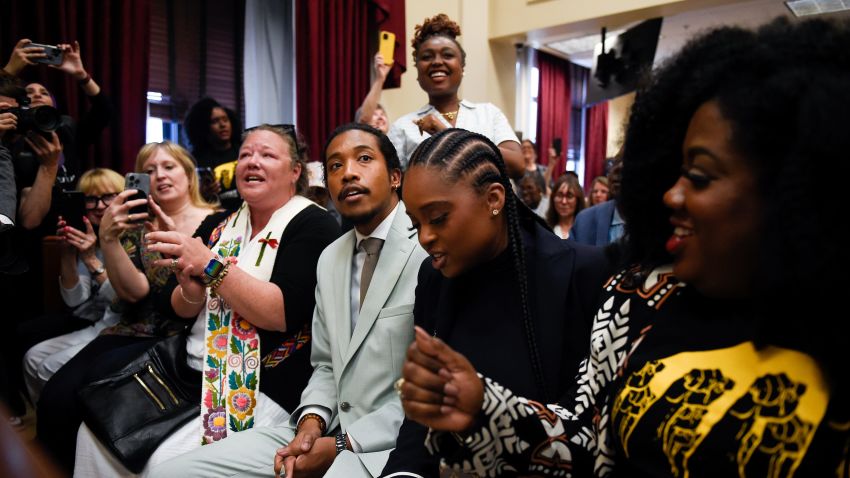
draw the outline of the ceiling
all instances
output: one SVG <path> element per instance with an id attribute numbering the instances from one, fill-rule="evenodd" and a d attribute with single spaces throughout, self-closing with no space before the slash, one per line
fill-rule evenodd
<path id="1" fill-rule="evenodd" d="M 794 18 L 782 0 L 751 0 L 717 6 L 666 16 L 663 21 L 655 58 L 656 64 L 678 51 L 689 39 L 705 30 L 722 25 L 733 25 L 747 27 L 755 27 L 779 16 Z M 557 37 L 546 38 L 536 37 L 534 43 L 536 48 L 564 57 L 577 64 L 590 68 L 594 59 L 594 47 L 601 42 L 600 31 L 570 32 Z M 606 25 L 608 32 L 606 36 L 606 49 L 613 44 L 613 36 L 638 23 L 634 22 L 624 25 Z M 848 16 L 848 12 L 827 15 L 831 16 Z"/>

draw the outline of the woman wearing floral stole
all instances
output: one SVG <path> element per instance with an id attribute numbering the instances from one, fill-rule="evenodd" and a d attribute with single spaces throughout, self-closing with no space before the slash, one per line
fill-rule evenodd
<path id="1" fill-rule="evenodd" d="M 240 151 L 236 174 L 237 188 L 245 202 L 234 212 L 221 214 L 219 226 L 214 229 L 206 243 L 174 231 L 161 231 L 148 234 L 149 248 L 172 258 L 160 261 L 173 269 L 179 283 L 171 297 L 171 304 L 178 316 L 195 319 L 186 343 L 187 361 L 202 386 L 199 395 L 200 415 L 164 439 L 148 461 L 147 468 L 204 444 L 226 438 L 230 434 L 256 426 L 282 423 L 297 403 L 312 370 L 310 363 L 310 326 L 314 304 L 315 270 L 320 252 L 339 235 L 337 223 L 327 212 L 298 194 L 307 187 L 294 127 L 263 125 L 247 130 Z M 128 472 L 84 426 L 79 433 L 76 474 L 88 476 L 128 476 Z"/>

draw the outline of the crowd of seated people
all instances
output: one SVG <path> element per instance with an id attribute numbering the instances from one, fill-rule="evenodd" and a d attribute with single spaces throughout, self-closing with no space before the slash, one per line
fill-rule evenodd
<path id="1" fill-rule="evenodd" d="M 430 103 L 390 124 L 378 100 L 389 66 L 376 54 L 374 84 L 353 122 L 337 126 L 308 165 L 303 141 L 294 126 L 261 124 L 243 131 L 235 113 L 208 97 L 196 101 L 185 118 L 191 150 L 169 141 L 141 146 L 128 178 L 105 167 L 79 171 L 84 149 L 103 127 L 110 102 L 82 66 L 78 45 L 61 45 L 66 59 L 58 68 L 77 79 L 93 105 L 89 114 L 48 135 L 19 134 L 14 112 L 0 113 L 0 281 L 20 292 L 25 276 L 53 283 L 67 310 L 14 316 L 0 362 L 0 400 L 19 429 L 27 400 L 34 409 L 36 444 L 59 471 L 81 477 L 294 477 L 711 476 L 849 476 L 850 418 L 844 352 L 850 345 L 838 292 L 849 255 L 832 226 L 841 203 L 839 188 L 823 191 L 821 168 L 845 172 L 845 162 L 827 162 L 849 151 L 850 98 L 843 93 L 850 79 L 850 22 L 777 20 L 756 30 L 726 27 L 703 33 L 647 78 L 636 95 L 622 150 L 605 178 L 596 178 L 585 193 L 574 173 L 549 181 L 552 170 L 537 165 L 533 142 L 520 143 L 504 115 L 493 104 L 468 102 L 458 96 L 466 56 L 457 24 L 441 13 L 418 24 L 411 44 L 419 84 Z M 0 112 L 23 103 L 50 106 L 57 104 L 41 84 L 22 85 L 15 76 L 45 53 L 22 39 L 0 78 Z M 46 235 L 55 236 L 57 276 L 42 278 L 40 244 Z M 59 208 L 71 197 L 81 197 L 82 210 Z M 129 385 L 145 403 L 126 398 Z M 156 419 L 143 419 L 143 406 L 155 411 Z M 130 422 L 133 435 L 114 432 Z"/>

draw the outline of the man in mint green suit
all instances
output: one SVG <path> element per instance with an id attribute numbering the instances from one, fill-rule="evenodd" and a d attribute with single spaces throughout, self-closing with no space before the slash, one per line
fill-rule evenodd
<path id="1" fill-rule="evenodd" d="M 286 471 L 291 476 L 378 477 L 394 445 L 404 415 L 393 385 L 400 376 L 407 348 L 413 339 L 413 304 L 418 271 L 427 255 L 418 243 L 398 193 L 402 171 L 394 148 L 385 135 L 367 125 L 349 124 L 334 130 L 325 149 L 325 176 L 330 194 L 341 216 L 355 226 L 323 251 L 317 267 L 316 306 L 313 319 L 311 360 L 315 368 L 297 409 L 292 412 L 289 422 L 273 428 L 257 428 L 234 434 L 215 444 L 207 445 L 165 463 L 149 471 L 151 477 L 268 477 Z"/>

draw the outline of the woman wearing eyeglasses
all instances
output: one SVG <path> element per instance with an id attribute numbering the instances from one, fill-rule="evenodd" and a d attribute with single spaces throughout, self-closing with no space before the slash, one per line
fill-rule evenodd
<path id="1" fill-rule="evenodd" d="M 61 238 L 59 288 L 64 303 L 73 310 L 67 313 L 52 314 L 22 323 L 18 328 L 16 343 L 24 354 L 23 365 L 24 380 L 31 402 L 36 403 L 43 386 L 55 372 L 98 334 L 105 327 L 114 323 L 115 315 L 108 307 L 116 297 L 105 270 L 102 253 L 97 244 L 97 231 L 106 208 L 123 187 L 123 178 L 117 173 L 109 169 L 97 168 L 82 174 L 77 188 L 85 195 L 84 231 L 69 226 L 61 216 L 55 233 Z"/>
<path id="2" fill-rule="evenodd" d="M 71 399 L 92 373 L 107 373 L 119 369 L 158 340 L 184 331 L 187 325 L 170 307 L 169 300 L 176 283 L 171 270 L 155 263 L 163 255 L 149 250 L 144 240 L 144 232 L 154 230 L 178 231 L 190 235 L 205 228 L 202 224 L 216 209 L 201 198 L 193 160 L 185 149 L 173 143 L 164 142 L 144 145 L 137 154 L 135 172 L 150 174 L 150 195 L 148 199 L 127 200 L 136 192 L 130 189 L 113 196 L 91 195 L 87 203 L 95 206 L 94 214 L 99 216 L 98 238 L 103 260 L 101 264 L 117 299 L 113 305 L 118 317 L 77 353 L 47 381 L 37 403 L 37 438 L 58 464 L 70 472 L 73 468 L 76 438 L 82 414 L 77 402 Z M 68 233 L 65 239 L 73 244 L 86 240 L 82 231 Z M 131 213 L 131 208 L 148 205 L 151 213 Z M 207 232 L 216 225 L 208 218 Z M 119 183 L 123 190 L 123 177 Z"/>

